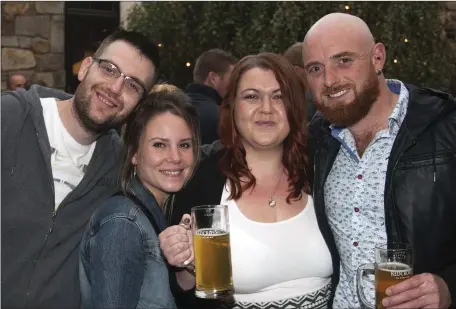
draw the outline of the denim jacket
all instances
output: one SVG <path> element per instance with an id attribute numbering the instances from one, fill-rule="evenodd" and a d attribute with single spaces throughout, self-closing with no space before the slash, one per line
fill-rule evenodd
<path id="1" fill-rule="evenodd" d="M 164 309 L 177 308 L 170 287 L 168 269 L 160 249 L 158 235 L 166 226 L 164 216 L 153 195 L 135 178 L 129 186 L 128 192 L 133 195 L 145 205 L 152 215 L 160 231 L 155 231 L 151 223 L 138 205 L 130 198 L 119 195 L 114 196 L 109 199 L 95 212 L 90 221 L 82 240 L 80 254 L 80 279 L 83 308 L 131 308 Z"/>

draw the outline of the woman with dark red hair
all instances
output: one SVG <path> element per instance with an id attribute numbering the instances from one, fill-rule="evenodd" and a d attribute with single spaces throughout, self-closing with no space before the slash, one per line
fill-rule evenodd
<path id="1" fill-rule="evenodd" d="M 322 308 L 330 307 L 332 298 L 331 277 L 333 270 L 332 260 L 326 239 L 321 233 L 316 219 L 310 185 L 310 166 L 307 154 L 307 110 L 304 84 L 291 65 L 279 55 L 266 53 L 246 57 L 239 61 L 232 72 L 226 96 L 221 105 L 219 135 L 224 148 L 213 153 L 200 163 L 192 179 L 167 208 L 171 224 L 178 224 L 183 214 L 190 214 L 190 208 L 197 205 L 224 204 L 229 206 L 232 268 L 235 293 L 232 299 L 215 304 L 206 300 L 198 302 L 195 308 Z M 176 266 L 189 263 L 193 257 L 191 244 L 184 228 L 173 226 L 160 235 L 161 247 L 169 263 Z"/>

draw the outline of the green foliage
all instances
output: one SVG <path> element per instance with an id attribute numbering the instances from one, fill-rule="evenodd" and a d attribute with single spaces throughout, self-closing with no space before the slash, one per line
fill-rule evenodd
<path id="1" fill-rule="evenodd" d="M 348 12 L 361 18 L 368 24 L 376 40 L 385 44 L 387 51 L 387 62 L 384 70 L 385 76 L 424 86 L 445 89 L 449 86 L 451 76 L 456 70 L 451 56 L 452 52 L 448 43 L 443 34 L 443 26 L 439 17 L 442 10 L 442 4 L 438 2 L 260 2 L 217 2 L 145 2 L 133 9 L 128 18 L 128 27 L 145 33 L 157 43 L 162 43 L 161 51 L 162 63 L 160 70 L 164 79 L 182 87 L 191 80 L 194 61 L 204 51 L 211 48 L 220 48 L 230 51 L 239 58 L 249 54 L 265 51 L 281 53 L 294 43 L 303 39 L 306 32 L 314 22 L 326 14 L 333 12 Z M 193 65 L 186 67 L 187 61 Z"/>

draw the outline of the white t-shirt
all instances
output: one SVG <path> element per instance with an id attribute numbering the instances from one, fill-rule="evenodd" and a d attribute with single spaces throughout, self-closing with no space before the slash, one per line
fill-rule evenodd
<path id="1" fill-rule="evenodd" d="M 68 132 L 61 121 L 57 107 L 57 103 L 55 98 L 41 98 L 41 102 L 43 109 L 44 120 L 46 127 L 52 152 L 51 159 L 51 164 L 54 182 L 55 192 L 55 209 L 57 210 L 60 204 L 69 193 L 74 190 L 82 179 L 95 149 L 96 142 L 89 145 L 80 145 Z"/>
<path id="2" fill-rule="evenodd" d="M 329 284 L 332 273 L 332 259 L 328 248 L 320 232 L 316 219 L 312 196 L 308 197 L 307 207 L 298 214 L 290 219 L 273 223 L 265 223 L 253 221 L 246 217 L 240 210 L 234 200 L 228 200 L 229 195 L 228 182 L 221 197 L 221 204 L 229 205 L 230 239 L 233 275 L 233 283 L 235 291 L 234 298 L 237 304 L 236 308 L 243 308 L 242 303 L 248 308 L 248 303 L 269 302 L 275 302 L 281 300 L 292 299 L 321 290 Z"/>

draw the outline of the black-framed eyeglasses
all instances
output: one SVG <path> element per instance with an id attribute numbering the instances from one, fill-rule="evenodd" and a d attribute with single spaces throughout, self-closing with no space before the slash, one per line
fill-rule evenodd
<path id="1" fill-rule="evenodd" d="M 130 93 L 139 97 L 142 97 L 146 91 L 145 86 L 141 82 L 134 78 L 126 75 L 120 71 L 116 65 L 105 59 L 93 58 L 94 61 L 98 63 L 98 67 L 102 76 L 108 79 L 113 81 L 121 77 L 124 79 L 124 85 L 126 90 Z"/>

